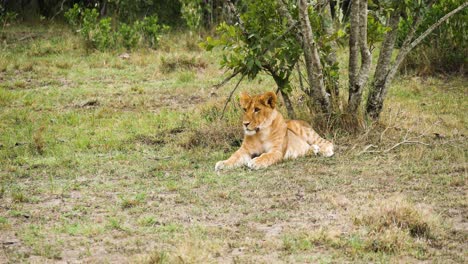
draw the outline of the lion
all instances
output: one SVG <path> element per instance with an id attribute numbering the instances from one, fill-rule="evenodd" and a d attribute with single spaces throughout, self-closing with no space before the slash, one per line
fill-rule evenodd
<path id="1" fill-rule="evenodd" d="M 244 138 L 241 146 L 229 159 L 217 162 L 215 166 L 216 171 L 233 168 L 245 165 L 252 169 L 263 169 L 284 159 L 292 159 L 303 156 L 311 152 L 315 154 L 319 153 L 327 158 L 334 155 L 334 147 L 332 142 L 326 140 L 319 136 L 306 122 L 299 120 L 285 120 L 282 115 L 276 108 L 277 97 L 274 92 L 269 92 L 259 95 L 251 96 L 243 91 L 240 96 L 240 104 L 244 111 L 243 120 Z"/>

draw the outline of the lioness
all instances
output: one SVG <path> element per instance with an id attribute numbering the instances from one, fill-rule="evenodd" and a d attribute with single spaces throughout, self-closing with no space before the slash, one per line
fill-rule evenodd
<path id="1" fill-rule="evenodd" d="M 246 93 L 241 93 L 240 99 L 240 103 L 244 111 L 243 119 L 244 139 L 240 149 L 235 152 L 229 159 L 217 162 L 215 166 L 216 171 L 224 169 L 237 167 L 245 165 L 252 169 L 258 169 L 265 168 L 283 159 L 294 158 L 306 155 L 312 150 L 315 154 L 319 153 L 324 156 L 329 157 L 333 155 L 333 144 L 319 136 L 306 122 L 298 120 L 285 120 L 281 114 L 275 108 L 277 100 L 276 94 L 272 92 L 267 92 L 266 94 L 251 96 Z"/>

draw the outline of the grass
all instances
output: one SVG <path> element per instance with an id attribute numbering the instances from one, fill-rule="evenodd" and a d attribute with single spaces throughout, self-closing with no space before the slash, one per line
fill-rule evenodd
<path id="1" fill-rule="evenodd" d="M 466 258 L 466 127 L 467 121 L 466 78 L 431 78 L 403 77 L 393 83 L 380 123 L 370 125 L 368 130 L 355 136 L 342 130 L 328 136 L 337 144 L 337 154 L 332 158 L 308 157 L 281 163 L 262 171 L 252 171 L 242 168 L 217 174 L 213 170 L 216 161 L 227 158 L 240 144 L 243 135 L 239 125 L 241 111 L 236 103 L 229 104 L 224 120 L 219 120 L 225 100 L 235 82 L 215 91 L 209 87 L 223 79 L 224 75 L 218 64 L 220 54 L 200 51 L 189 34 L 175 33 L 162 39 L 160 50 L 136 50 L 126 60 L 118 56 L 125 51 L 95 52 L 87 53 L 69 30 L 58 25 L 29 27 L 19 25 L 6 28 L 0 59 L 0 240 L 3 246 L 0 262 L 47 262 L 58 260 L 77 262 L 111 262 L 122 261 L 142 263 L 294 262 L 323 263 L 350 262 L 464 262 Z M 272 89 L 274 83 L 268 76 L 260 75 L 256 80 L 243 82 L 238 89 L 258 92 Z M 18 42 L 21 35 L 33 32 L 39 37 Z M 406 138 L 427 144 L 404 144 L 393 147 Z M 300 95 L 297 91 L 291 98 L 300 105 Z M 305 110 L 299 113 L 302 119 L 310 120 Z"/>

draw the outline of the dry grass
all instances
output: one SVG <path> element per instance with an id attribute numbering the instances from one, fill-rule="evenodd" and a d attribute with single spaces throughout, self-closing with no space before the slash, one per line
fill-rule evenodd
<path id="1" fill-rule="evenodd" d="M 390 198 L 383 201 L 378 201 L 378 203 L 370 208 L 368 213 L 356 218 L 355 220 L 355 224 L 368 227 L 373 232 L 379 233 L 385 231 L 386 229 L 397 228 L 409 233 L 413 237 L 418 238 L 435 239 L 440 235 L 441 229 L 441 219 L 439 219 L 427 210 L 420 207 L 417 207 L 401 197 L 394 198 Z"/>
<path id="2" fill-rule="evenodd" d="M 412 254 L 419 254 L 422 252 L 427 252 L 429 247 L 439 245 L 443 238 L 447 233 L 447 226 L 442 225 L 445 221 L 428 209 L 421 206 L 416 206 L 400 196 L 396 196 L 376 201 L 364 207 L 359 208 L 360 214 L 354 217 L 354 224 L 359 226 L 358 235 L 362 240 L 362 249 L 373 252 L 395 253 L 406 252 L 417 252 Z"/>
<path id="3" fill-rule="evenodd" d="M 191 149 L 199 147 L 215 150 L 220 150 L 229 151 L 233 148 L 239 147 L 242 141 L 243 133 L 241 129 L 237 127 L 229 126 L 222 122 L 217 123 L 212 123 L 215 127 L 209 125 L 205 125 L 202 127 L 189 132 L 185 139 L 181 139 L 181 146 L 187 149 Z"/>
<path id="4" fill-rule="evenodd" d="M 45 146 L 46 142 L 45 144 L 44 136 L 43 135 L 45 130 L 45 126 L 41 126 L 33 135 L 33 141 L 35 150 L 40 154 L 43 154 Z"/>
<path id="5" fill-rule="evenodd" d="M 170 73 L 179 70 L 184 70 L 203 69 L 207 67 L 207 63 L 201 58 L 196 56 L 192 56 L 184 54 L 176 55 L 162 56 L 161 59 L 160 71 L 163 73 Z"/>

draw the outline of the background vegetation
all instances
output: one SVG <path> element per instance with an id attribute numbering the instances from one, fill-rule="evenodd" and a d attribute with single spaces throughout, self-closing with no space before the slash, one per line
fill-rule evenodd
<path id="1" fill-rule="evenodd" d="M 336 143 L 336 154 L 333 158 L 307 157 L 281 163 L 262 171 L 252 171 L 242 168 L 217 175 L 214 171 L 215 162 L 226 158 L 238 147 L 242 139 L 237 92 L 242 90 L 254 93 L 277 89 L 282 80 L 271 75 L 288 76 L 287 94 L 297 118 L 312 122 L 306 87 L 306 69 L 300 64 L 301 76 L 295 67 L 286 72 L 290 63 L 301 58 L 294 34 L 280 16 L 270 17 L 285 23 L 265 28 L 255 26 L 259 23 L 266 24 L 267 16 L 254 16 L 256 11 L 276 11 L 265 1 L 249 9 L 237 0 L 235 6 L 244 19 L 246 28 L 282 35 L 282 42 L 274 42 L 277 37 L 253 39 L 249 44 L 264 45 L 254 50 L 244 46 L 236 15 L 220 1 L 2 1 L 0 63 L 0 263 L 72 261 L 80 262 L 187 263 L 363 262 L 466 262 L 467 220 L 467 145 L 466 58 L 461 60 L 461 53 L 466 52 L 466 36 L 461 35 L 465 9 L 441 26 L 408 56 L 391 86 L 379 122 L 366 122 L 357 132 L 331 126 L 320 127 L 321 134 Z M 330 40 L 322 27 L 316 43 L 326 44 L 321 54 L 328 76 L 326 81 L 337 86 L 340 96 L 348 95 L 348 1 L 336 1 L 332 12 L 339 25 Z M 374 66 L 387 31 L 385 22 L 391 10 L 379 12 L 379 6 L 369 5 L 369 38 Z M 227 98 L 241 77 L 237 76 L 223 86 L 216 86 L 232 74 L 230 64 L 240 68 L 250 68 L 251 78 L 244 78 L 224 111 Z M 438 1 L 428 13 L 434 22 L 463 1 Z M 326 62 L 328 43 L 336 41 L 335 64 Z M 407 20 L 401 20 L 397 47 L 402 45 Z M 283 57 L 261 51 L 271 43 Z M 437 42 L 453 52 L 434 51 Z M 310 9 L 313 26 L 322 25 L 325 21 L 317 20 Z M 437 53 L 440 65 L 433 63 L 430 52 Z M 281 101 L 279 110 L 288 115 L 285 102 Z M 421 33 L 432 22 L 421 25 Z M 211 52 L 204 50 L 213 43 Z"/>

